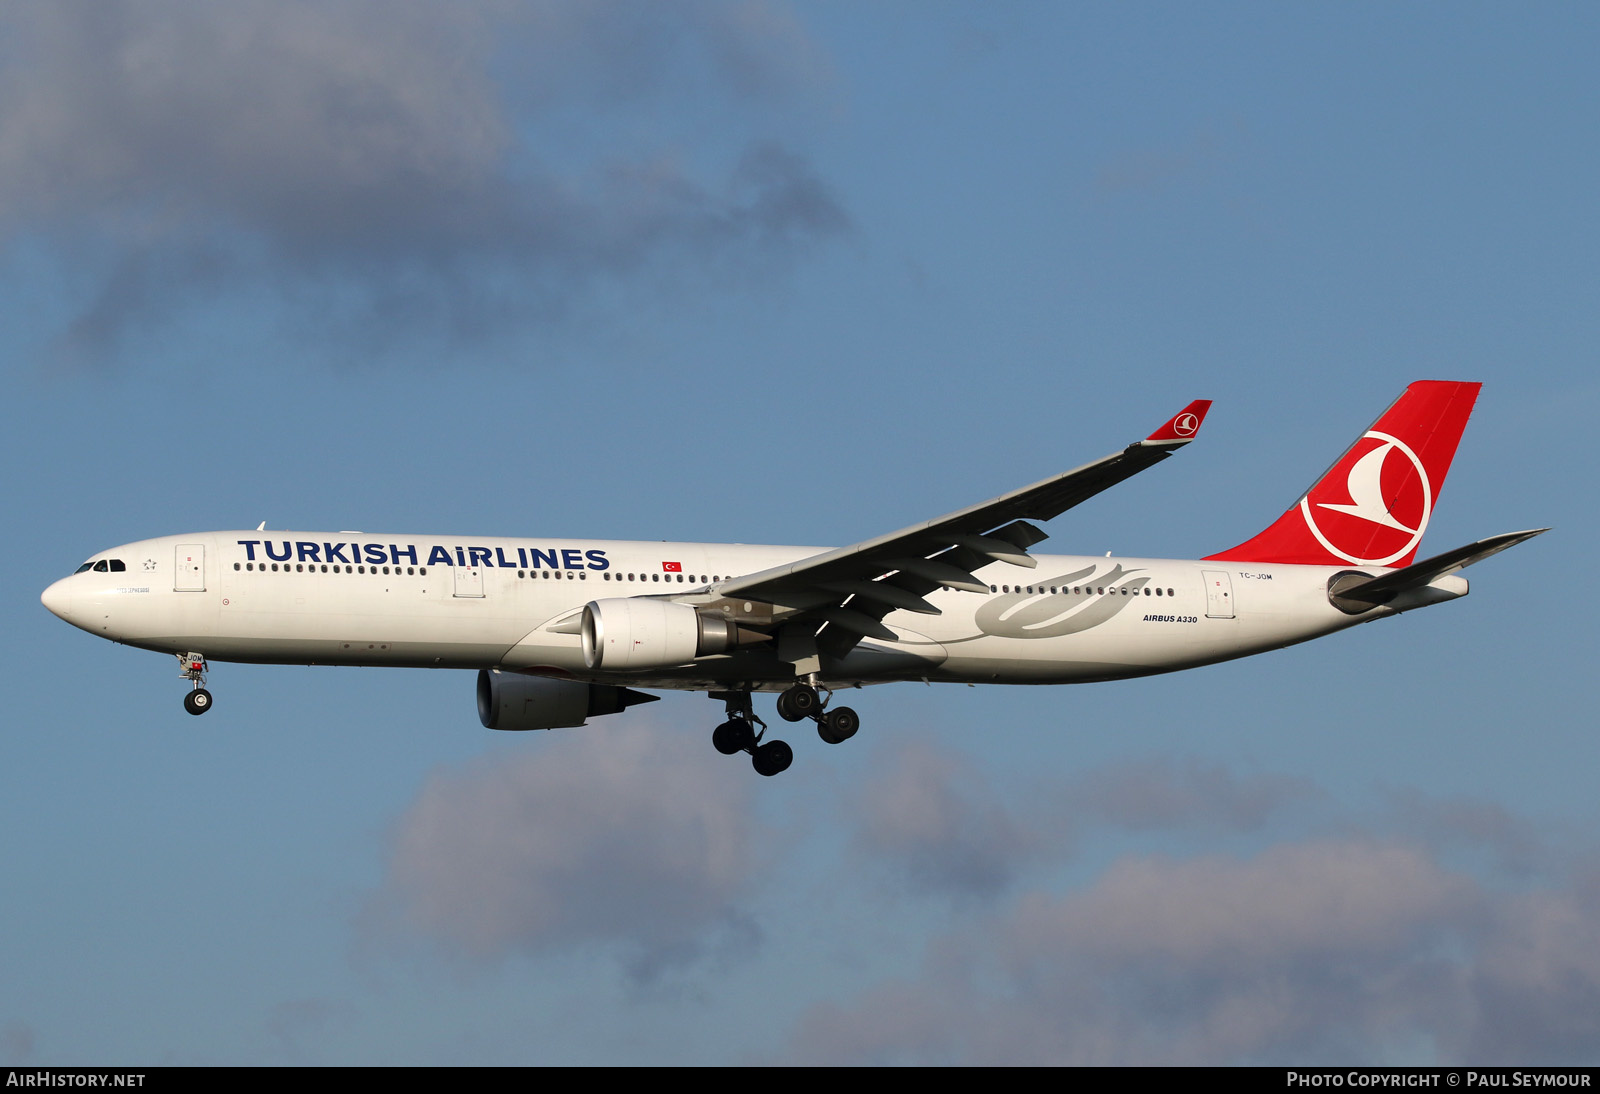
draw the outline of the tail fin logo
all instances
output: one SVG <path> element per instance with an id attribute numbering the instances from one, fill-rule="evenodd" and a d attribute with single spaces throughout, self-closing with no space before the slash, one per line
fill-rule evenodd
<path id="1" fill-rule="evenodd" d="M 1347 454 L 1341 465 L 1323 478 L 1300 502 L 1300 508 L 1309 530 L 1326 550 L 1351 564 L 1385 566 L 1409 554 L 1420 542 L 1431 515 L 1433 495 L 1427 472 L 1417 454 L 1402 439 L 1372 429 Z M 1344 469 L 1342 498 L 1338 485 Z"/>
<path id="2" fill-rule="evenodd" d="M 1192 436 L 1199 427 L 1200 419 L 1195 413 L 1186 412 L 1179 415 L 1173 422 L 1173 432 L 1180 436 Z"/>

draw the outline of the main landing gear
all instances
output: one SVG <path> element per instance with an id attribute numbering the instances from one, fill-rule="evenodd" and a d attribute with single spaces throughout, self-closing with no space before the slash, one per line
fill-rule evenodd
<path id="1" fill-rule="evenodd" d="M 855 735 L 860 725 L 860 718 L 852 708 L 840 707 L 824 711 L 826 704 L 814 686 L 806 683 L 797 683 L 779 695 L 776 711 L 784 720 L 794 722 L 809 718 L 816 721 L 819 735 L 823 741 L 832 744 L 841 743 Z"/>
<path id="2" fill-rule="evenodd" d="M 180 677 L 191 681 L 193 685 L 192 690 L 184 696 L 183 703 L 184 708 L 189 714 L 197 716 L 205 713 L 211 709 L 213 701 L 211 694 L 204 686 L 204 675 L 208 667 L 202 654 L 192 652 L 177 655 L 180 666 Z"/>
<path id="3" fill-rule="evenodd" d="M 710 698 L 724 700 L 728 719 L 715 729 L 712 736 L 713 747 L 726 756 L 748 751 L 757 774 L 775 776 L 790 767 L 793 756 L 791 746 L 780 740 L 763 741 L 767 725 L 753 713 L 749 690 L 710 692 Z M 819 736 L 827 743 L 838 744 L 855 735 L 860 725 L 860 718 L 853 709 L 844 706 L 825 711 L 826 702 L 813 684 L 798 683 L 778 695 L 777 707 L 779 715 L 787 721 L 794 722 L 809 718 L 816 720 Z"/>
<path id="4" fill-rule="evenodd" d="M 767 725 L 753 713 L 749 691 L 710 692 L 710 698 L 724 700 L 728 719 L 713 731 L 713 745 L 721 754 L 730 755 L 743 751 L 751 753 L 754 770 L 762 776 L 773 776 L 786 770 L 792 762 L 792 748 L 782 740 L 762 741 Z M 762 728 L 759 733 L 755 728 L 756 724 Z"/>

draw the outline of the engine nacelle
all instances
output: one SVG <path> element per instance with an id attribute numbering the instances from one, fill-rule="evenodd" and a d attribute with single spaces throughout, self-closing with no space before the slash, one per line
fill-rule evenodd
<path id="1" fill-rule="evenodd" d="M 591 602 L 584 607 L 581 626 L 582 646 L 586 665 L 592 669 L 621 672 L 662 668 L 692 662 L 696 657 L 723 652 L 747 639 L 766 640 L 766 635 L 743 635 L 736 625 L 724 619 L 701 614 L 692 607 L 667 601 L 641 598 L 610 598 Z"/>
<path id="2" fill-rule="evenodd" d="M 477 682 L 477 701 L 480 720 L 486 728 L 505 731 L 518 731 L 575 727 L 584 725 L 587 718 L 617 713 L 629 706 L 657 700 L 657 696 L 621 687 L 531 676 L 494 670 L 480 670 Z"/>

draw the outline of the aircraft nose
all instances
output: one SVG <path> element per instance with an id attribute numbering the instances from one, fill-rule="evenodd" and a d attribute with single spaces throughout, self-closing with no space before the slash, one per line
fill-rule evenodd
<path id="1" fill-rule="evenodd" d="M 71 622 L 71 614 L 73 597 L 67 587 L 67 579 L 62 579 L 55 582 L 45 589 L 41 595 L 41 602 L 48 610 L 61 619 Z"/>

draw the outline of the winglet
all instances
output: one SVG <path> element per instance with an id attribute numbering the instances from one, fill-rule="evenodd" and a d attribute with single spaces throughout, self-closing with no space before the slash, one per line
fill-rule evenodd
<path id="1" fill-rule="evenodd" d="M 1212 404 L 1212 400 L 1200 399 L 1192 402 L 1146 438 L 1143 444 L 1177 444 L 1186 443 L 1195 437 Z"/>

